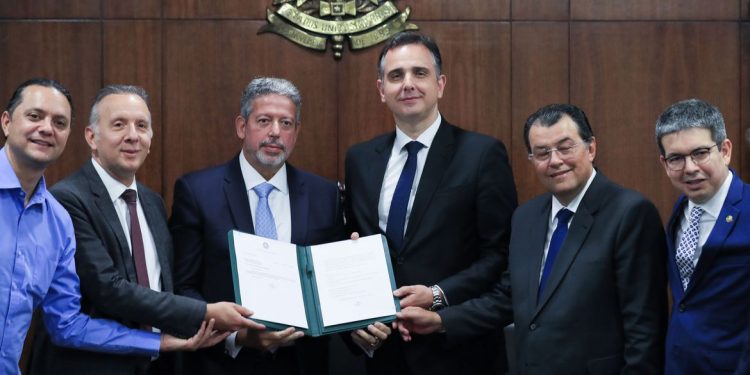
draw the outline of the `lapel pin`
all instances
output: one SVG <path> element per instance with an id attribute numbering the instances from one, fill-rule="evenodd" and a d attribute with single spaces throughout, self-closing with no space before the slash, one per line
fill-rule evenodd
<path id="1" fill-rule="evenodd" d="M 732 215 L 728 215 L 726 218 L 726 222 L 729 223 L 731 223 L 733 221 L 733 217 Z"/>

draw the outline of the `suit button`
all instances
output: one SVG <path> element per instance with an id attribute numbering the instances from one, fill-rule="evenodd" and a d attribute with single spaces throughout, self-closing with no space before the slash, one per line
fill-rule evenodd
<path id="1" fill-rule="evenodd" d="M 533 331 L 537 328 L 537 327 L 536 323 L 531 323 L 529 327 L 530 330 Z"/>
<path id="2" fill-rule="evenodd" d="M 397 264 L 401 265 L 404 264 L 404 258 L 402 257 L 398 257 L 397 260 Z"/>
<path id="3" fill-rule="evenodd" d="M 684 312 L 686 309 L 686 307 L 684 303 L 681 303 L 679 306 L 679 310 L 680 312 Z"/>

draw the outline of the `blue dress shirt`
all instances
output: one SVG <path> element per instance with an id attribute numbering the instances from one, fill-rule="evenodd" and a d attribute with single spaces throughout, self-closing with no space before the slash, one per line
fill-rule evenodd
<path id="1" fill-rule="evenodd" d="M 154 356 L 158 354 L 160 343 L 159 335 L 151 332 L 129 329 L 113 321 L 92 318 L 80 312 L 80 290 L 74 262 L 75 244 L 74 232 L 69 213 L 47 192 L 44 177 L 40 181 L 28 204 L 24 207 L 26 195 L 8 160 L 5 148 L 0 150 L 0 324 L 0 374 L 21 374 L 18 364 L 34 309 L 41 304 L 43 320 L 53 342 L 59 345 L 88 350 L 137 355 Z"/>

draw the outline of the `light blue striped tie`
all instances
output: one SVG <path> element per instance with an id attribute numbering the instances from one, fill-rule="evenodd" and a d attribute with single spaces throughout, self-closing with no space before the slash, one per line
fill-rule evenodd
<path id="1" fill-rule="evenodd" d="M 276 225 L 268 202 L 268 196 L 275 187 L 268 183 L 264 182 L 254 187 L 253 190 L 259 198 L 256 210 L 255 231 L 256 235 L 272 239 L 277 239 Z"/>

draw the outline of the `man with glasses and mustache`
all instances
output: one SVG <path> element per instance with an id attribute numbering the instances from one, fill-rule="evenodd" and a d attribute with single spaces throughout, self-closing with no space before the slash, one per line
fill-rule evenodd
<path id="1" fill-rule="evenodd" d="M 665 374 L 733 374 L 739 364 L 750 308 L 750 186 L 744 183 L 729 167 L 733 143 L 727 138 L 723 117 L 718 108 L 702 100 L 690 99 L 673 104 L 662 113 L 656 124 L 656 138 L 660 153 L 660 160 L 671 182 L 682 194 L 677 201 L 667 227 L 669 285 L 672 291 L 673 305 L 667 336 Z"/>
<path id="2" fill-rule="evenodd" d="M 407 341 L 414 335 L 444 330 L 447 343 L 470 342 L 483 332 L 498 329 L 511 321 L 515 322 L 514 337 L 515 357 L 510 359 L 519 374 L 529 375 L 630 374 L 660 374 L 663 369 L 663 348 L 666 320 L 665 239 L 658 212 L 654 205 L 638 193 L 615 184 L 594 168 L 597 144 L 585 113 L 571 104 L 554 104 L 543 107 L 529 117 L 525 124 L 524 135 L 530 163 L 547 192 L 518 207 L 513 216 L 508 270 L 497 283 L 493 291 L 459 305 L 447 307 L 436 313 L 408 307 L 398 313 L 400 333 Z"/>
<path id="3" fill-rule="evenodd" d="M 174 203 L 170 226 L 175 246 L 175 289 L 177 293 L 208 302 L 233 301 L 235 297 L 230 263 L 227 233 L 233 229 L 300 245 L 313 245 L 344 239 L 343 216 L 338 188 L 335 183 L 296 168 L 286 162 L 293 150 L 301 128 L 300 113 L 302 100 L 298 89 L 285 79 L 263 77 L 252 80 L 244 90 L 241 100 L 241 113 L 235 119 L 236 134 L 242 142 L 242 151 L 225 164 L 189 174 L 180 178 L 175 185 Z M 196 374 L 299 374 L 327 374 L 327 342 L 322 339 L 298 340 L 304 333 L 289 328 L 281 331 L 244 329 L 228 337 L 225 343 L 196 353 L 195 360 L 188 365 Z"/>

